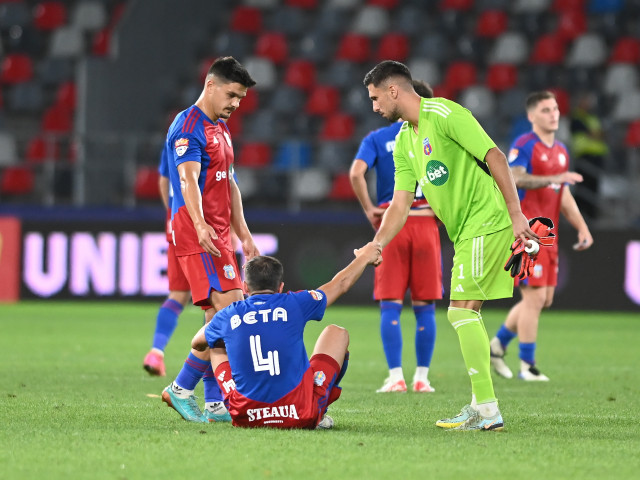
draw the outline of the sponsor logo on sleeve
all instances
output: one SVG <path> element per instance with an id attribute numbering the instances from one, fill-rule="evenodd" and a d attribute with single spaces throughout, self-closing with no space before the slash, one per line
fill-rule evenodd
<path id="1" fill-rule="evenodd" d="M 186 152 L 188 148 L 189 144 L 189 139 L 185 138 L 180 138 L 175 141 L 174 145 L 176 153 L 179 157 L 183 156 Z"/>
<path id="2" fill-rule="evenodd" d="M 314 300 L 319 301 L 323 299 L 323 297 L 322 293 L 314 290 L 309 290 L 309 294 L 311 295 Z"/>
<path id="3" fill-rule="evenodd" d="M 514 148 L 509 151 L 508 159 L 509 163 L 511 163 L 516 160 L 517 156 L 518 158 L 519 150 L 515 148 Z"/>

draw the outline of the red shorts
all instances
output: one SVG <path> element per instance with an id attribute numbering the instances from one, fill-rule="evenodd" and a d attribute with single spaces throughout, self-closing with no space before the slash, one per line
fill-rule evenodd
<path id="1" fill-rule="evenodd" d="M 183 271 L 175 254 L 175 247 L 171 241 L 168 245 L 167 256 L 168 262 L 167 273 L 170 291 L 189 291 L 190 289 L 188 280 Z"/>
<path id="2" fill-rule="evenodd" d="M 443 294 L 442 283 L 442 266 L 440 240 L 436 218 L 427 216 L 413 216 L 409 215 L 404 226 L 385 248 L 382 253 L 383 261 L 375 270 L 374 295 L 375 300 L 403 299 L 407 290 L 410 289 L 412 300 L 430 300 L 441 299 Z"/>
<path id="3" fill-rule="evenodd" d="M 341 370 L 339 365 L 331 356 L 324 354 L 316 354 L 310 360 L 310 367 L 305 373 L 299 385 L 286 395 L 275 402 L 271 403 L 258 402 L 247 398 L 236 390 L 232 378 L 232 373 L 227 362 L 222 363 L 216 368 L 215 375 L 221 390 L 225 396 L 225 400 L 234 426 L 245 427 L 265 427 L 287 429 L 293 428 L 314 429 L 326 411 L 329 405 L 338 399 L 341 393 L 341 387 L 334 385 Z"/>
<path id="4" fill-rule="evenodd" d="M 212 290 L 223 292 L 236 289 L 242 289 L 242 281 L 238 267 L 235 253 L 225 249 L 220 249 L 221 257 L 216 257 L 206 253 L 187 255 L 177 257 L 181 267 L 189 282 L 193 304 L 202 307 L 210 306 L 210 295 Z"/>
<path id="5" fill-rule="evenodd" d="M 557 286 L 558 270 L 558 247 L 555 245 L 549 247 L 541 246 L 532 273 L 529 277 L 522 281 L 515 280 L 515 286 L 524 285 L 534 287 L 538 287 Z"/>

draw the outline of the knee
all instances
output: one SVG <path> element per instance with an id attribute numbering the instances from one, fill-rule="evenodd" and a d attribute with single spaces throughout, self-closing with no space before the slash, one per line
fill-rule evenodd
<path id="1" fill-rule="evenodd" d="M 344 342 L 347 346 L 349 343 L 349 335 L 348 330 L 335 324 L 330 324 L 326 329 L 328 334 L 337 341 Z"/>
<path id="2" fill-rule="evenodd" d="M 544 305 L 544 309 L 547 309 L 551 307 L 553 303 L 553 298 L 549 298 L 545 300 Z"/>

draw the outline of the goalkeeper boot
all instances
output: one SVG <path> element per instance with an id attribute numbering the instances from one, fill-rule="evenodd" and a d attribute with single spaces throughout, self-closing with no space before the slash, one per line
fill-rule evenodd
<path id="1" fill-rule="evenodd" d="M 450 429 L 454 428 L 459 426 L 470 419 L 477 411 L 469 405 L 465 405 L 460 412 L 455 416 L 451 418 L 443 419 L 437 421 L 435 425 L 441 428 Z"/>
<path id="2" fill-rule="evenodd" d="M 549 378 L 538 370 L 535 365 L 533 365 L 521 360 L 521 368 L 517 378 L 527 381 L 549 381 Z"/>
<path id="3" fill-rule="evenodd" d="M 212 409 L 206 407 L 203 413 L 204 417 L 207 421 L 211 423 L 216 422 L 231 422 L 232 419 L 228 411 L 223 402 L 217 402 L 217 405 Z"/>
<path id="4" fill-rule="evenodd" d="M 505 378 L 509 379 L 513 378 L 513 373 L 506 364 L 504 360 L 505 352 L 500 341 L 496 336 L 490 341 L 490 360 L 492 365 L 497 373 L 501 376 Z"/>
<path id="5" fill-rule="evenodd" d="M 165 388 L 162 394 L 162 401 L 175 410 L 181 415 L 184 420 L 197 423 L 205 423 L 208 421 L 203 415 L 199 407 L 196 402 L 196 397 L 192 394 L 185 398 L 179 397 L 174 391 L 172 387 L 173 383 Z"/>
<path id="6" fill-rule="evenodd" d="M 145 357 L 143 361 L 143 367 L 150 375 L 155 376 L 166 376 L 166 372 L 163 355 L 157 351 L 152 349 Z"/>
<path id="7" fill-rule="evenodd" d="M 325 414 L 317 425 L 315 429 L 329 429 L 333 428 L 334 424 L 334 420 L 329 416 Z"/>
<path id="8" fill-rule="evenodd" d="M 382 387 L 376 390 L 377 393 L 387 393 L 391 392 L 406 393 L 407 389 L 406 383 L 404 379 L 399 379 L 401 380 L 394 381 L 389 377 L 385 379 Z"/>
<path id="9" fill-rule="evenodd" d="M 472 413 L 468 419 L 452 430 L 465 431 L 479 430 L 484 431 L 500 431 L 504 429 L 504 421 L 499 411 L 494 415 L 490 417 L 483 417 L 479 411 L 472 409 Z"/>

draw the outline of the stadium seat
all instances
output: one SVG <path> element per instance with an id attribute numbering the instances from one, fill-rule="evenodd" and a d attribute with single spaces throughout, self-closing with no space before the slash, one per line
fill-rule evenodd
<path id="1" fill-rule="evenodd" d="M 0 131 L 0 166 L 6 166 L 15 164 L 18 160 L 17 147 L 17 143 L 15 138 L 10 132 Z"/>
<path id="2" fill-rule="evenodd" d="M 397 8 L 391 22 L 390 31 L 402 32 L 411 37 L 417 38 L 424 32 L 425 14 L 424 10 L 417 5 L 404 5 Z"/>
<path id="3" fill-rule="evenodd" d="M 27 3 L 25 2 L 19 2 L 5 2 L 0 4 L 0 29 L 7 30 L 13 26 L 24 27 L 30 24 L 32 20 L 32 16 Z"/>
<path id="4" fill-rule="evenodd" d="M 258 34 L 262 29 L 262 13 L 260 9 L 254 7 L 244 6 L 241 5 L 234 8 L 231 15 L 230 26 L 231 30 L 238 32 L 252 34 Z"/>
<path id="5" fill-rule="evenodd" d="M 292 60 L 287 66 L 284 75 L 284 83 L 287 85 L 308 91 L 315 85 L 316 79 L 316 65 L 311 61 L 302 59 L 304 60 Z"/>
<path id="6" fill-rule="evenodd" d="M 48 108 L 44 113 L 42 120 L 42 129 L 44 132 L 51 133 L 67 134 L 71 132 L 73 125 L 73 112 L 66 108 L 54 105 Z"/>
<path id="7" fill-rule="evenodd" d="M 608 53 L 608 49 L 604 40 L 599 34 L 593 33 L 588 33 L 577 37 L 571 46 L 567 55 L 566 65 L 573 67 L 596 67 L 602 65 L 606 60 Z"/>
<path id="8" fill-rule="evenodd" d="M 243 32 L 227 31 L 223 31 L 215 37 L 213 44 L 213 53 L 217 56 L 229 55 L 237 59 L 245 59 L 252 54 L 254 46 L 254 40 L 252 36 Z"/>
<path id="9" fill-rule="evenodd" d="M 33 67 L 31 58 L 27 55 L 15 53 L 4 56 L 0 69 L 0 83 L 5 84 L 13 84 L 30 81 L 33 77 Z"/>
<path id="10" fill-rule="evenodd" d="M 371 43 L 369 38 L 364 35 L 352 33 L 347 33 L 341 38 L 336 55 L 336 59 L 341 60 L 348 60 L 353 62 L 360 63 L 370 60 Z"/>
<path id="11" fill-rule="evenodd" d="M 442 64 L 450 61 L 451 43 L 447 37 L 442 33 L 436 31 L 432 31 L 420 36 L 416 44 L 412 46 L 411 57 L 421 57 Z"/>
<path id="12" fill-rule="evenodd" d="M 616 13 L 622 11 L 625 5 L 625 0 L 589 0 L 587 8 L 589 14 L 595 14 Z"/>
<path id="13" fill-rule="evenodd" d="M 367 0 L 367 4 L 370 5 L 384 8 L 388 10 L 392 10 L 396 8 L 400 2 L 399 0 Z"/>
<path id="14" fill-rule="evenodd" d="M 625 93 L 634 90 L 640 86 L 640 80 L 638 70 L 635 65 L 624 63 L 614 63 L 607 67 L 603 81 L 602 88 L 606 94 L 617 95 Z"/>
<path id="15" fill-rule="evenodd" d="M 243 117 L 243 137 L 256 142 L 273 142 L 278 139 L 281 132 L 282 125 L 284 125 L 286 120 L 278 117 L 275 113 L 263 108 L 249 115 Z"/>
<path id="16" fill-rule="evenodd" d="M 49 55 L 53 57 L 72 58 L 79 58 L 84 51 L 84 39 L 82 31 L 72 26 L 63 26 L 52 32 L 49 48 Z"/>
<path id="17" fill-rule="evenodd" d="M 488 56 L 489 63 L 522 65 L 527 60 L 529 53 L 529 45 L 525 36 L 518 32 L 505 32 L 496 39 L 492 49 Z"/>
<path id="18" fill-rule="evenodd" d="M 475 65 L 471 62 L 459 61 L 451 62 L 445 74 L 444 82 L 456 95 L 458 91 L 477 83 L 477 70 Z"/>
<path id="19" fill-rule="evenodd" d="M 298 170 L 308 168 L 311 164 L 311 147 L 310 143 L 297 140 L 293 140 L 289 141 L 285 141 L 280 144 L 273 161 L 274 168 L 284 170 Z"/>
<path id="20" fill-rule="evenodd" d="M 425 81 L 431 85 L 436 85 L 440 84 L 442 75 L 440 69 L 436 63 L 431 60 L 419 57 L 413 57 L 408 61 L 407 65 L 411 72 L 413 78 Z"/>
<path id="21" fill-rule="evenodd" d="M 505 118 L 510 120 L 522 114 L 525 110 L 525 102 L 528 94 L 528 90 L 526 90 L 522 87 L 516 87 L 502 92 L 497 98 L 497 116 L 504 119 Z"/>
<path id="22" fill-rule="evenodd" d="M 65 82 L 59 86 L 56 95 L 56 105 L 66 108 L 70 110 L 75 110 L 76 104 L 76 87 L 74 82 Z"/>
<path id="23" fill-rule="evenodd" d="M 361 85 L 355 84 L 341 96 L 343 99 L 341 105 L 344 112 L 352 115 L 358 118 L 358 125 L 360 124 L 362 119 L 366 119 L 372 115 L 372 103 L 368 96 L 368 91 Z M 414 74 L 412 70 L 412 77 Z"/>
<path id="24" fill-rule="evenodd" d="M 325 39 L 329 38 L 334 39 L 340 36 L 349 30 L 350 16 L 345 14 L 344 10 L 337 8 L 333 8 L 329 6 L 325 6 L 316 13 L 315 27 L 317 32 L 321 33 Z"/>
<path id="25" fill-rule="evenodd" d="M 461 91 L 458 100 L 461 105 L 468 109 L 479 119 L 484 120 L 494 115 L 495 109 L 495 96 L 488 88 L 478 85 L 473 85 L 466 88 Z"/>
<path id="26" fill-rule="evenodd" d="M 541 64 L 560 65 L 564 60 L 565 56 L 566 44 L 561 38 L 554 34 L 546 34 L 539 37 L 534 44 L 533 51 L 530 58 L 530 62 L 534 64 Z"/>
<path id="27" fill-rule="evenodd" d="M 629 122 L 639 119 L 640 114 L 640 90 L 632 90 L 634 91 L 625 92 L 618 95 L 616 104 L 611 115 L 614 121 Z"/>
<path id="28" fill-rule="evenodd" d="M 352 9 L 358 6 L 359 5 L 361 0 L 329 0 L 329 1 L 328 5 L 337 9 Z"/>
<path id="29" fill-rule="evenodd" d="M 617 39 L 611 50 L 611 54 L 609 58 L 609 63 L 627 63 L 636 65 L 640 63 L 640 40 L 629 36 Z"/>
<path id="30" fill-rule="evenodd" d="M 36 81 L 14 84 L 8 91 L 6 100 L 7 108 L 14 112 L 29 113 L 39 113 L 44 108 L 45 96 L 42 86 Z"/>
<path id="31" fill-rule="evenodd" d="M 389 12 L 381 7 L 372 6 L 368 5 L 363 7 L 357 12 L 350 29 L 350 33 L 372 37 L 378 37 L 389 30 L 390 22 Z"/>
<path id="32" fill-rule="evenodd" d="M 103 2 L 95 0 L 84 0 L 75 4 L 71 14 L 71 25 L 83 32 L 94 32 L 104 28 L 107 24 L 108 16 Z"/>
<path id="33" fill-rule="evenodd" d="M 296 180 L 292 185 L 292 194 L 294 198 L 303 201 L 318 201 L 326 199 L 331 187 L 331 182 L 328 174 L 324 168 L 310 168 L 300 171 L 297 176 Z"/>
<path id="34" fill-rule="evenodd" d="M 505 64 L 494 64 L 489 66 L 486 76 L 486 83 L 489 88 L 495 92 L 501 92 L 512 88 L 516 86 L 518 82 L 518 70 L 515 65 Z"/>
<path id="35" fill-rule="evenodd" d="M 286 0 L 286 5 L 299 8 L 311 10 L 317 8 L 318 4 L 318 0 Z"/>
<path id="36" fill-rule="evenodd" d="M 240 166 L 253 168 L 264 167 L 270 164 L 272 159 L 271 160 L 272 153 L 269 144 L 261 142 L 248 142 L 241 146 L 239 157 L 237 161 Z"/>
<path id="37" fill-rule="evenodd" d="M 512 7 L 512 11 L 515 13 L 535 13 L 544 11 L 548 10 L 550 6 L 551 0 L 514 0 Z"/>
<path id="38" fill-rule="evenodd" d="M 317 64 L 326 64 L 332 57 L 336 42 L 331 36 L 324 33 L 322 29 L 317 29 L 304 35 L 295 46 L 295 52 L 292 56 L 306 59 Z"/>
<path id="39" fill-rule="evenodd" d="M 558 25 L 555 33 L 563 40 L 568 41 L 573 40 L 587 31 L 587 20 L 586 16 L 583 12 L 570 10 L 559 13 Z"/>
<path id="40" fill-rule="evenodd" d="M 353 135 L 355 127 L 354 119 L 351 115 L 339 112 L 328 115 L 325 119 L 319 137 L 323 140 L 343 141 L 350 140 Z"/>
<path id="41" fill-rule="evenodd" d="M 267 16 L 264 29 L 284 34 L 288 37 L 298 37 L 307 32 L 310 26 L 309 15 L 306 11 L 300 8 L 288 6 L 276 9 Z"/>
<path id="42" fill-rule="evenodd" d="M 277 88 L 269 97 L 268 108 L 277 114 L 291 118 L 295 118 L 303 109 L 305 102 L 305 96 L 303 91 L 295 87 L 284 85 Z"/>
<path id="43" fill-rule="evenodd" d="M 640 148 L 640 119 L 632 121 L 628 126 L 625 137 L 625 145 L 630 148 Z"/>
<path id="44" fill-rule="evenodd" d="M 136 173 L 134 184 L 134 195 L 137 200 L 148 200 L 159 201 L 160 199 L 159 184 L 159 173 L 157 167 L 151 167 L 145 166 L 143 167 L 139 167 Z"/>
<path id="45" fill-rule="evenodd" d="M 330 64 L 327 69 L 323 69 L 320 73 L 318 83 L 337 87 L 343 90 L 351 87 L 355 84 L 362 84 L 362 79 L 364 74 L 358 64 L 345 60 L 338 60 Z"/>
<path id="46" fill-rule="evenodd" d="M 349 173 L 340 173 L 334 176 L 328 197 L 330 200 L 343 201 L 355 201 L 357 198 L 350 182 Z"/>
<path id="47" fill-rule="evenodd" d="M 249 57 L 244 60 L 243 64 L 252 77 L 257 83 L 254 88 L 260 91 L 272 89 L 276 86 L 277 78 L 277 70 L 275 65 L 270 59 L 258 57 Z"/>
<path id="48" fill-rule="evenodd" d="M 585 0 L 553 0 L 552 10 L 556 12 L 575 11 L 585 11 Z"/>
<path id="49" fill-rule="evenodd" d="M 100 57 L 105 56 L 110 52 L 112 29 L 110 28 L 104 28 L 94 34 L 91 43 L 91 51 L 92 55 Z"/>
<path id="50" fill-rule="evenodd" d="M 409 39 L 404 33 L 386 33 L 380 40 L 375 55 L 375 60 L 379 62 L 386 59 L 399 61 L 400 62 L 405 62 L 408 56 L 410 47 L 409 46 Z"/>
<path id="51" fill-rule="evenodd" d="M 550 91 L 555 95 L 559 110 L 561 115 L 566 116 L 570 114 L 570 97 L 569 93 L 565 90 L 561 88 L 557 87 L 553 87 L 548 89 Z"/>
<path id="52" fill-rule="evenodd" d="M 449 10 L 468 11 L 473 7 L 474 0 L 441 0 L 439 5 L 439 9 L 443 11 Z"/>
<path id="53" fill-rule="evenodd" d="M 508 10 L 513 0 L 476 0 L 475 4 L 475 8 L 478 12 L 482 12 L 486 10 Z"/>
<path id="54" fill-rule="evenodd" d="M 243 115 L 237 112 L 232 115 L 228 119 L 224 120 L 233 138 L 237 138 L 242 136 L 243 130 Z"/>
<path id="55" fill-rule="evenodd" d="M 48 31 L 54 30 L 59 27 L 65 24 L 67 17 L 67 12 L 65 4 L 59 1 L 44 1 L 37 4 L 33 9 L 33 23 L 35 27 L 41 30 Z"/>
<path id="56" fill-rule="evenodd" d="M 338 110 L 340 101 L 340 94 L 337 88 L 331 86 L 317 85 L 311 92 L 305 107 L 305 112 L 311 115 L 328 115 Z"/>
<path id="57" fill-rule="evenodd" d="M 257 37 L 254 54 L 259 57 L 270 59 L 275 65 L 282 65 L 288 59 L 288 49 L 287 40 L 284 34 L 279 32 L 264 32 Z"/>
<path id="58" fill-rule="evenodd" d="M 499 10 L 486 10 L 481 13 L 476 23 L 475 34 L 480 37 L 491 38 L 495 38 L 501 35 L 506 29 L 508 25 L 508 17 L 505 11 Z"/>
<path id="59" fill-rule="evenodd" d="M 58 160 L 60 157 L 60 147 L 53 137 L 46 137 L 43 135 L 37 135 L 29 140 L 26 147 L 25 156 L 26 162 L 36 164 L 41 163 L 47 160 Z"/>
<path id="60" fill-rule="evenodd" d="M 48 86 L 57 85 L 65 81 L 72 80 L 74 77 L 74 62 L 70 59 L 56 58 L 46 57 L 36 64 L 35 73 L 38 79 L 43 85 Z"/>
<path id="61" fill-rule="evenodd" d="M 5 196 L 16 196 L 27 195 L 34 191 L 35 181 L 33 170 L 26 166 L 13 166 L 4 168 L 0 182 L 0 195 Z"/>
<path id="62" fill-rule="evenodd" d="M 258 91 L 252 87 L 247 90 L 246 96 L 241 100 L 240 107 L 238 111 L 243 116 L 254 112 L 258 109 L 260 104 Z"/>

